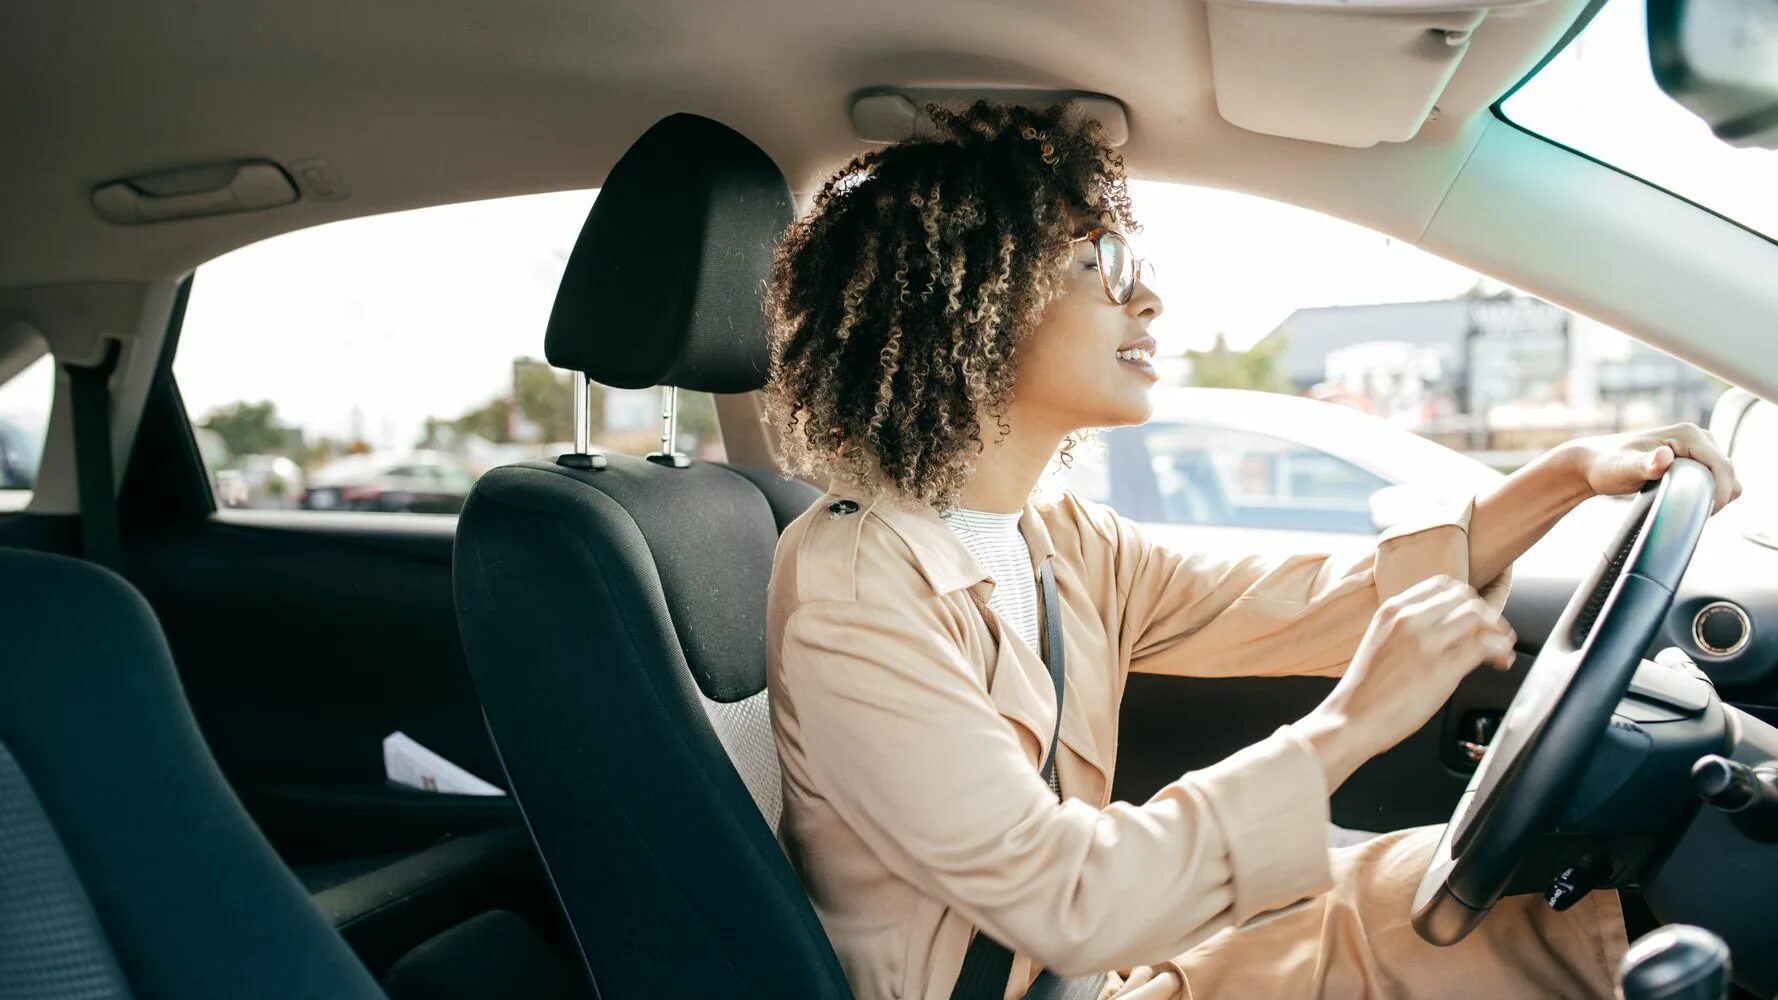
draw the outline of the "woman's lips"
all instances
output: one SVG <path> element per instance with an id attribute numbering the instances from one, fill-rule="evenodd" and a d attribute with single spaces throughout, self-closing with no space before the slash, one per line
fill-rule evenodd
<path id="1" fill-rule="evenodd" d="M 1158 380 L 1158 374 L 1154 368 L 1151 360 L 1146 352 L 1139 352 L 1135 357 L 1128 357 L 1120 354 L 1118 361 L 1120 365 L 1137 370 L 1152 380 Z"/>

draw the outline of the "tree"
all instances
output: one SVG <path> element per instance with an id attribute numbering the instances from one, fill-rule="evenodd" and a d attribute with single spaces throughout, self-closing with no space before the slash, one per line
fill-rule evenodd
<path id="1" fill-rule="evenodd" d="M 200 425 L 218 433 L 232 456 L 280 452 L 290 443 L 292 431 L 279 423 L 273 403 L 269 401 L 251 402 L 240 401 L 212 410 Z"/>
<path id="2" fill-rule="evenodd" d="M 573 379 L 580 376 L 558 370 L 543 362 L 530 359 L 517 359 L 513 366 L 513 398 L 517 420 L 512 423 L 529 425 L 537 441 L 550 442 L 573 440 L 574 435 L 573 412 Z M 589 385 L 589 433 L 597 433 L 602 427 L 602 396 L 598 385 Z"/>
<path id="3" fill-rule="evenodd" d="M 711 394 L 680 389 L 678 395 L 677 418 L 677 431 L 682 438 L 688 436 L 699 446 L 717 440 L 719 436 L 718 423 L 714 400 Z"/>
<path id="4" fill-rule="evenodd" d="M 346 442 L 324 435 L 311 442 L 307 442 L 296 457 L 299 465 L 306 469 L 314 469 L 350 452 L 351 448 L 357 442 Z"/>
<path id="5" fill-rule="evenodd" d="M 1277 333 L 1267 336 L 1247 351 L 1235 351 L 1228 346 L 1225 335 L 1218 333 L 1212 348 L 1202 351 L 1185 351 L 1191 367 L 1188 383 L 1194 386 L 1232 388 L 1295 394 L 1296 388 L 1280 364 L 1287 342 L 1286 338 Z"/>
<path id="6" fill-rule="evenodd" d="M 472 434 L 493 443 L 510 443 L 516 440 L 551 442 L 572 440 L 574 436 L 572 390 L 574 374 L 558 370 L 543 362 L 527 358 L 518 358 L 513 361 L 511 387 L 508 392 L 454 418 L 429 417 L 426 421 L 422 445 L 436 445 L 446 436 L 441 431 L 447 428 L 456 434 Z M 595 434 L 602 428 L 602 395 L 599 385 L 589 386 L 590 432 Z"/>

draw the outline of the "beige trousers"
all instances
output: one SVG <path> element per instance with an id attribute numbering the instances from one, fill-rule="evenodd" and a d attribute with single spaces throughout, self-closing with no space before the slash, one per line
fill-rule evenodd
<path id="1" fill-rule="evenodd" d="M 1412 899 L 1442 830 L 1423 828 L 1388 834 L 1368 842 L 1332 852 L 1333 889 L 1300 905 L 1222 932 L 1175 960 L 1189 981 L 1182 987 L 1174 974 L 1116 993 L 1120 1000 L 1436 1000 L 1587 1000 L 1612 997 L 1617 967 L 1628 945 L 1616 892 L 1596 891 L 1564 913 L 1553 912 L 1537 895 L 1503 899 L 1471 934 L 1453 947 L 1439 948 L 1422 941 L 1410 924 Z"/>

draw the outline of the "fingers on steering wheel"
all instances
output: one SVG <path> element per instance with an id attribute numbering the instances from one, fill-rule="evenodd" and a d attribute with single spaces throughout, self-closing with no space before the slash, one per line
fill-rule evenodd
<path id="1" fill-rule="evenodd" d="M 1709 433 L 1694 425 L 1679 425 L 1663 441 L 1678 456 L 1689 457 L 1705 465 L 1712 474 L 1715 492 L 1712 513 L 1716 513 L 1741 494 L 1741 486 L 1731 464 Z"/>

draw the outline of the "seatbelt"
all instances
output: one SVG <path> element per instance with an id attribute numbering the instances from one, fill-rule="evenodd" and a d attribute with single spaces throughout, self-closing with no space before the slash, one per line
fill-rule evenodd
<path id="1" fill-rule="evenodd" d="M 120 344 L 109 340 L 104 357 L 96 366 L 62 364 L 70 386 L 83 554 L 87 560 L 114 570 L 120 569 L 121 544 L 115 493 L 111 442 L 109 380 L 118 363 Z"/>
<path id="2" fill-rule="evenodd" d="M 1014 957 L 1011 951 L 979 929 L 968 947 L 960 974 L 951 994 L 951 1000 L 1003 1000 Z M 1045 783 L 1049 785 L 1054 770 L 1064 701 L 1065 664 L 1060 606 L 1051 560 L 1047 557 L 1039 568 L 1040 588 L 1045 637 L 1044 659 L 1054 684 L 1056 711 L 1055 726 L 1041 773 Z"/>

